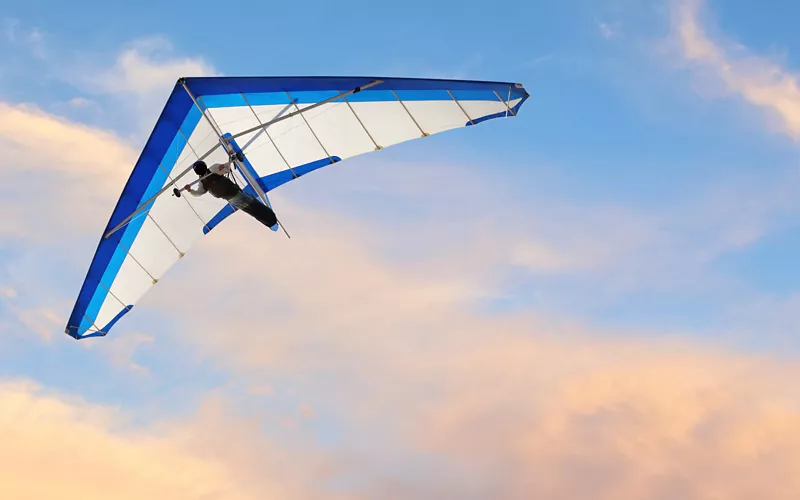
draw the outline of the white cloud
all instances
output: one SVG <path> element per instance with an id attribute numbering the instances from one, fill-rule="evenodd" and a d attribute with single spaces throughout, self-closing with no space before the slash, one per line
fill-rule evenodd
<path id="1" fill-rule="evenodd" d="M 600 33 L 602 37 L 608 40 L 616 36 L 617 34 L 617 30 L 611 27 L 608 23 L 604 22 L 598 22 L 597 26 Z"/>
<path id="2" fill-rule="evenodd" d="M 61 324 L 64 320 L 54 311 L 45 307 L 40 307 L 26 308 L 15 306 L 11 306 L 7 308 L 24 329 L 16 331 L 16 337 L 27 337 L 32 334 L 45 342 L 51 342 L 56 334 L 64 330 Z"/>
<path id="3" fill-rule="evenodd" d="M 126 178 L 137 155 L 132 148 L 114 133 L 80 124 L 45 112 L 33 105 L 0 103 L 0 139 L 3 145 L 2 170 L 6 175 L 13 174 L 18 168 L 31 172 L 44 169 L 66 175 L 81 176 L 92 173 L 91 182 L 109 176 Z"/>
<path id="4" fill-rule="evenodd" d="M 694 65 L 707 80 L 707 85 L 712 86 L 713 90 L 736 95 L 765 112 L 773 127 L 800 141 L 800 83 L 798 75 L 777 62 L 753 53 L 738 43 L 713 40 L 708 34 L 701 19 L 702 8 L 705 3 L 701 0 L 676 0 L 674 10 L 674 24 L 683 58 Z"/>
<path id="5" fill-rule="evenodd" d="M 130 133 L 136 142 L 141 142 L 149 135 L 175 84 L 180 77 L 196 76 L 215 76 L 219 74 L 210 63 L 199 57 L 188 57 L 177 54 L 169 40 L 162 35 L 134 40 L 117 53 L 113 61 L 78 63 L 65 66 L 62 77 L 89 96 L 98 100 L 106 100 L 103 106 L 105 118 L 114 120 L 113 127 Z"/>
<path id="6" fill-rule="evenodd" d="M 99 109 L 98 104 L 93 100 L 82 97 L 75 97 L 68 100 L 66 104 L 71 108 L 80 109 L 91 108 L 95 109 Z"/>
<path id="7" fill-rule="evenodd" d="M 118 338 L 113 342 L 82 343 L 86 348 L 96 350 L 102 353 L 114 366 L 135 372 L 140 375 L 148 375 L 149 371 L 148 367 L 133 361 L 134 356 L 139 352 L 142 347 L 150 345 L 156 340 L 153 335 L 134 332 L 129 332 L 123 337 Z"/>
<path id="8" fill-rule="evenodd" d="M 135 41 L 120 53 L 113 67 L 108 70 L 99 69 L 86 83 L 101 92 L 116 94 L 145 94 L 156 92 L 165 95 L 172 87 L 180 76 L 213 76 L 217 74 L 211 65 L 200 58 L 182 57 L 175 56 L 172 44 L 164 37 L 153 37 Z"/>
<path id="9" fill-rule="evenodd" d="M 8 287 L 0 286 L 0 296 L 7 298 L 13 298 L 17 296 L 17 292 L 14 288 Z"/>
<path id="10" fill-rule="evenodd" d="M 66 103 L 69 105 L 76 108 L 80 108 L 88 106 L 94 103 L 90 100 L 85 98 L 80 97 L 76 97 L 71 99 Z"/>
<path id="11" fill-rule="evenodd" d="M 23 26 L 21 22 L 17 19 L 6 18 L 2 20 L 2 30 L 6 41 L 15 46 L 21 46 L 27 49 L 36 57 L 42 60 L 45 56 L 45 36 L 43 32 L 35 27 L 28 28 Z"/>

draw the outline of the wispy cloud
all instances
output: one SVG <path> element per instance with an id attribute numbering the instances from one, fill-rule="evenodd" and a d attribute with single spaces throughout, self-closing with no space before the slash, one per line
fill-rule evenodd
<path id="1" fill-rule="evenodd" d="M 388 165 L 380 169 L 344 166 L 325 183 L 305 180 L 303 189 L 311 200 L 330 197 L 334 186 L 351 200 L 364 192 L 379 190 L 393 199 L 394 206 L 425 214 L 426 218 L 402 219 L 392 223 L 392 233 L 425 235 L 415 244 L 429 250 L 414 253 L 422 259 L 441 254 L 446 256 L 430 266 L 440 270 L 456 267 L 470 271 L 453 274 L 479 275 L 482 269 L 492 269 L 485 274 L 495 274 L 506 265 L 520 266 L 538 275 L 557 275 L 588 280 L 601 279 L 603 289 L 678 289 L 711 284 L 707 271 L 709 264 L 726 253 L 742 249 L 775 230 L 779 216 L 799 214 L 800 203 L 794 193 L 800 186 L 800 174 L 794 171 L 762 173 L 719 181 L 691 197 L 682 196 L 670 205 L 644 209 L 614 202 L 571 200 L 569 190 L 555 193 L 527 184 L 522 194 L 512 185 L 516 180 L 491 181 L 481 172 L 482 166 L 414 164 Z M 359 219 L 370 222 L 369 236 L 363 236 L 363 244 L 392 237 L 386 233 L 385 212 L 375 217 L 360 210 Z M 466 214 L 461 207 L 471 206 L 477 198 L 482 200 L 480 211 Z M 425 176 L 426 183 L 414 182 L 419 176 Z M 486 189 L 487 181 L 492 183 L 492 189 Z"/>
<path id="2" fill-rule="evenodd" d="M 153 334 L 148 334 L 133 332 L 129 332 L 124 337 L 118 338 L 115 342 L 93 343 L 85 343 L 86 348 L 95 350 L 100 352 L 113 366 L 127 370 L 140 375 L 149 375 L 150 372 L 148 367 L 139 363 L 134 361 L 134 357 L 142 350 L 148 346 L 152 345 L 155 340 Z M 63 321 L 63 318 L 59 318 L 59 327 Z"/>
<path id="3" fill-rule="evenodd" d="M 161 35 L 133 40 L 121 49 L 112 62 L 99 58 L 89 63 L 80 62 L 64 67 L 61 76 L 69 83 L 84 92 L 86 96 L 111 102 L 117 111 L 115 115 L 127 117 L 114 124 L 120 129 L 129 130 L 139 142 L 148 135 L 178 78 L 186 76 L 212 76 L 220 74 L 210 63 L 200 57 L 190 57 L 177 54 L 169 40 Z M 79 101 L 72 104 L 85 103 Z"/>
<path id="4" fill-rule="evenodd" d="M 24 337 L 33 334 L 42 341 L 47 342 L 51 342 L 58 331 L 62 321 L 60 315 L 55 311 L 45 307 L 34 307 L 30 308 L 20 307 L 14 305 L 7 308 L 10 312 L 24 328 L 22 331 L 18 331 L 16 337 Z"/>
<path id="5" fill-rule="evenodd" d="M 402 223 L 382 217 L 373 225 L 367 214 L 354 218 L 332 210 L 319 210 L 298 205 L 294 197 L 276 193 L 272 200 L 291 223 L 293 239 L 276 238 L 245 217 L 225 222 L 225 236 L 202 241 L 170 282 L 171 293 L 163 292 L 137 314 L 155 310 L 180 316 L 183 342 L 191 342 L 232 370 L 286 369 L 304 364 L 296 351 L 308 350 L 307 369 L 320 369 L 315 363 L 341 362 L 339 355 L 359 351 L 366 360 L 385 353 L 372 343 L 376 337 L 423 343 L 409 331 L 447 339 L 448 334 L 468 336 L 458 318 L 478 323 L 483 321 L 474 310 L 475 303 L 503 298 L 510 293 L 501 277 L 513 272 L 514 280 L 524 279 L 522 269 L 530 273 L 541 300 L 528 297 L 532 310 L 555 299 L 595 306 L 606 303 L 629 304 L 640 291 L 689 291 L 726 296 L 731 283 L 717 279 L 710 269 L 717 257 L 757 240 L 769 230 L 774 214 L 799 207 L 792 194 L 800 183 L 779 179 L 765 186 L 726 191 L 668 210 L 649 213 L 618 207 L 557 203 L 546 199 L 543 206 L 519 207 L 508 193 L 494 186 L 498 199 L 482 190 L 485 209 L 480 215 L 451 217 L 451 207 L 461 207 L 478 196 L 469 189 L 470 177 L 462 174 L 458 186 L 451 184 L 446 192 L 437 189 L 435 176 L 429 180 L 441 198 L 407 190 L 400 179 L 379 178 L 399 210 L 409 201 L 398 194 L 404 192 L 421 216 Z M 213 316 L 194 321 L 187 293 L 210 298 L 236 294 L 238 299 Z M 302 179 L 304 190 L 323 186 L 334 197 L 345 196 L 331 176 L 316 182 L 310 178 Z M 439 172 L 446 168 L 421 165 L 394 170 L 399 177 L 415 179 L 414 171 Z M 221 268 L 199 270 L 202 262 L 215 262 L 232 254 L 238 257 Z M 298 265 L 251 265 L 262 261 L 264 248 L 269 248 L 271 263 L 294 262 Z M 413 259 L 395 255 L 394 247 L 413 253 Z M 376 352 L 360 352 L 359 342 L 370 343 Z M 745 325 L 756 336 L 758 322 Z M 414 238 L 414 249 L 402 243 Z M 539 312 L 554 314 L 542 306 Z M 238 341 L 229 341 L 233 331 Z M 493 224 L 483 226 L 484 217 Z M 463 341 L 452 338 L 453 346 Z"/>
<path id="6" fill-rule="evenodd" d="M 607 40 L 613 38 L 618 34 L 618 30 L 614 28 L 606 22 L 598 21 L 597 26 L 601 36 Z"/>
<path id="7" fill-rule="evenodd" d="M 739 96 L 751 104 L 762 109 L 775 124 L 775 128 L 800 141 L 800 84 L 797 75 L 777 62 L 756 54 L 737 43 L 713 39 L 708 34 L 703 24 L 701 13 L 705 4 L 703 0 L 677 0 L 674 5 L 674 22 L 683 57 L 706 74 L 714 77 L 714 85 L 719 89 Z"/>
<path id="8" fill-rule="evenodd" d="M 165 37 L 151 37 L 134 41 L 118 55 L 113 67 L 107 70 L 101 70 L 85 83 L 90 87 L 106 93 L 143 94 L 154 92 L 164 92 L 172 87 L 180 76 L 212 76 L 217 73 L 210 64 L 199 58 L 184 57 L 175 55 L 172 45 Z"/>
<path id="9" fill-rule="evenodd" d="M 534 67 L 545 63 L 553 59 L 556 56 L 553 54 L 545 54 L 531 59 L 522 64 L 525 67 Z"/>
<path id="10" fill-rule="evenodd" d="M 26 27 L 18 19 L 6 18 L 1 21 L 2 31 L 5 41 L 17 47 L 21 46 L 29 50 L 31 54 L 40 59 L 44 58 L 46 54 L 45 49 L 45 35 L 41 30 L 35 27 Z"/>

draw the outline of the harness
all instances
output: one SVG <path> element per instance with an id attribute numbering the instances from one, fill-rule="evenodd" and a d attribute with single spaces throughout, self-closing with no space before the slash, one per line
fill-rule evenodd
<path id="1" fill-rule="evenodd" d="M 227 177 L 216 173 L 212 173 L 201 180 L 203 186 L 213 197 L 229 200 L 240 192 L 241 188 Z"/>

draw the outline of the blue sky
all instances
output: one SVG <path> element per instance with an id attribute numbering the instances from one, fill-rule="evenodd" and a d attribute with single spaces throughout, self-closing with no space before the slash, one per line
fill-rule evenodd
<path id="1" fill-rule="evenodd" d="M 0 413 L 23 397 L 28 418 L 44 418 L 66 435 L 77 422 L 99 449 L 111 449 L 110 474 L 162 455 L 147 439 L 156 435 L 171 447 L 163 467 L 183 463 L 209 498 L 252 498 L 267 490 L 302 498 L 386 498 L 390 495 L 528 498 L 584 498 L 586 492 L 569 480 L 581 466 L 593 471 L 609 461 L 621 464 L 586 482 L 616 498 L 659 498 L 668 486 L 633 487 L 649 475 L 643 463 L 670 469 L 708 452 L 735 471 L 748 466 L 765 489 L 771 473 L 787 473 L 781 498 L 799 486 L 789 466 L 763 470 L 753 455 L 731 451 L 709 437 L 676 437 L 667 420 L 747 440 L 769 425 L 782 440 L 754 443 L 791 463 L 797 434 L 740 401 L 774 406 L 787 422 L 796 422 L 797 321 L 800 317 L 800 211 L 797 154 L 800 137 L 800 49 L 792 21 L 800 6 L 784 2 L 573 0 L 490 5 L 443 2 L 219 4 L 18 2 L 4 8 L 0 22 L 0 168 L 7 182 L 0 189 L 0 207 L 6 214 L 0 232 L 0 381 L 33 381 L 39 388 L 0 385 Z M 245 220 L 232 220 L 170 273 L 107 338 L 78 343 L 61 333 L 95 247 L 125 180 L 177 77 L 189 74 L 258 75 L 378 75 L 520 81 L 531 94 L 520 116 L 393 147 L 309 176 L 272 196 L 293 239 L 261 233 Z M 686 498 L 701 498 L 718 476 L 687 471 L 667 481 Z M 138 481 L 142 494 L 168 498 L 182 487 L 169 477 L 159 482 Z M 662 453 L 631 452 L 622 444 L 631 426 Z M 61 489 L 89 499 L 97 484 L 65 481 Z M 258 457 L 274 467 L 263 479 L 242 457 Z M 536 485 L 519 478 L 535 467 L 548 472 Z M 553 458 L 546 451 L 552 443 L 581 459 Z M 740 428 L 719 422 L 713 413 L 744 418 Z M 588 435 L 599 443 L 595 454 L 580 450 Z M 684 452 L 669 448 L 672 439 L 686 439 Z M 95 420 L 97 408 L 120 417 Z M 513 437 L 525 437 L 526 449 L 517 449 Z M 52 397 L 70 412 L 53 411 Z"/>

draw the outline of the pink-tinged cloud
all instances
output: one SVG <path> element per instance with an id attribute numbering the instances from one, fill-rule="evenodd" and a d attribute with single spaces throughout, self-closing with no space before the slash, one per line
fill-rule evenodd
<path id="1" fill-rule="evenodd" d="M 11 305 L 6 308 L 19 322 L 23 326 L 23 330 L 15 333 L 15 337 L 24 336 L 31 333 L 35 335 L 44 341 L 48 342 L 52 340 L 61 322 L 61 318 L 54 310 L 43 307 L 23 308 Z"/>
<path id="2" fill-rule="evenodd" d="M 406 413 L 407 421 L 424 422 L 415 428 L 418 445 L 433 454 L 443 454 L 485 494 L 503 498 L 694 499 L 716 498 L 737 499 L 766 498 L 787 500 L 800 495 L 800 441 L 798 405 L 800 398 L 789 382 L 800 373 L 800 363 L 703 351 L 694 346 L 656 342 L 602 342 L 570 337 L 570 341 L 543 342 L 510 337 L 501 342 L 485 343 L 461 355 L 439 358 L 444 366 L 424 378 L 443 377 L 445 382 L 436 384 L 438 397 L 418 414 L 413 410 Z M 454 483 L 454 494 L 462 490 Z"/>
<path id="3" fill-rule="evenodd" d="M 11 104 L 0 102 L 0 144 L 2 148 L 3 171 L 6 176 L 19 169 L 29 172 L 42 172 L 66 174 L 83 179 L 90 183 L 112 176 L 126 180 L 138 154 L 120 138 L 111 132 L 82 125 L 46 112 L 34 106 L 23 104 Z"/>
<path id="4" fill-rule="evenodd" d="M 144 433 L 137 435 L 117 431 L 120 415 L 111 408 L 96 407 L 80 401 L 66 399 L 44 393 L 39 388 L 28 383 L 5 383 L 0 386 L 0 463 L 0 497 L 13 499 L 55 498 L 88 500 L 113 497 L 121 499 L 160 498 L 248 498 L 231 489 L 229 474 L 222 463 L 200 459 L 181 449 L 177 440 Z"/>
<path id="5" fill-rule="evenodd" d="M 434 498 L 583 499 L 752 498 L 755 493 L 780 500 L 800 495 L 800 414 L 796 413 L 800 399 L 791 382 L 800 374 L 799 361 L 730 352 L 719 346 L 657 340 L 657 331 L 609 332 L 533 314 L 487 318 L 471 310 L 470 300 L 477 291 L 425 261 L 413 268 L 398 268 L 362 244 L 358 224 L 331 223 L 330 215 L 299 217 L 300 209 L 292 206 L 296 236 L 291 240 L 276 238 L 245 218 L 235 222 L 196 253 L 170 294 L 161 293 L 148 307 L 160 304 L 183 319 L 178 337 L 251 385 L 291 380 L 304 385 L 303 395 L 319 420 L 332 410 L 353 429 L 338 452 L 344 478 L 359 477 L 353 491 L 358 498 Z M 198 318 L 193 300 L 219 306 Z M 426 465 L 422 471 L 391 473 L 406 470 L 417 460 Z M 325 380 L 325 394 L 316 393 L 312 380 Z M 293 419 L 284 431 L 302 429 L 305 423 Z M 262 259 L 264 266 L 247 265 Z"/>
<path id="6" fill-rule="evenodd" d="M 764 110 L 775 123 L 776 128 L 792 137 L 796 140 L 800 140 L 800 82 L 797 75 L 776 62 L 749 52 L 739 44 L 717 42 L 708 35 L 703 25 L 700 14 L 706 3 L 702 0 L 677 0 L 675 6 L 676 29 L 684 58 L 708 71 L 716 77 L 715 84 L 721 90 L 739 95 L 751 104 Z"/>
<path id="7" fill-rule="evenodd" d="M 797 411 L 800 400 L 792 382 L 800 375 L 800 361 L 733 353 L 714 346 L 608 336 L 578 327 L 532 316 L 489 320 L 435 306 L 437 313 L 405 315 L 371 309 L 365 314 L 353 306 L 349 323 L 328 322 L 330 312 L 294 313 L 259 325 L 257 316 L 239 311 L 208 331 L 194 323 L 190 329 L 194 343 L 203 344 L 207 335 L 220 339 L 206 352 L 210 359 L 223 363 L 243 381 L 294 381 L 304 386 L 301 396 L 316 408 L 314 421 L 323 421 L 333 411 L 350 428 L 333 454 L 342 466 L 336 478 L 360 478 L 352 490 L 356 498 L 402 498 L 615 499 L 720 498 L 733 499 L 766 498 L 788 500 L 800 495 L 800 415 Z M 289 428 L 268 431 L 273 435 L 305 428 L 305 424 L 293 419 Z M 315 392 L 313 380 L 324 380 L 325 394 Z M 427 464 L 423 471 L 391 473 L 410 470 L 416 462 Z"/>
<path id="8" fill-rule="evenodd" d="M 47 498 L 91 500 L 104 498 L 168 500 L 178 498 L 190 500 L 239 500 L 292 498 L 303 499 L 320 498 L 317 482 L 324 481 L 331 470 L 337 470 L 313 451 L 301 453 L 278 449 L 258 434 L 257 421 L 228 410 L 223 401 L 210 397 L 196 412 L 176 420 L 155 422 L 143 427 L 130 424 L 131 414 L 117 408 L 92 404 L 75 397 L 51 392 L 33 383 L 2 381 L 0 385 L 0 479 L 0 498 L 25 500 Z M 333 492 L 328 498 L 341 498 Z"/>
<path id="9" fill-rule="evenodd" d="M 77 229 L 102 230 L 138 156 L 137 151 L 116 135 L 103 129 L 86 126 L 46 112 L 33 105 L 0 103 L 0 173 L 8 182 L 0 189 L 0 207 L 4 213 L 14 213 L 16 217 L 4 217 L 0 222 L 0 234 L 10 237 L 9 242 L 29 239 L 52 242 Z M 30 185 L 30 191 L 9 188 L 21 185 Z M 102 211 L 101 206 L 110 207 Z"/>
<path id="10" fill-rule="evenodd" d="M 106 498 L 111 491 L 115 498 L 253 499 L 258 498 L 339 499 L 400 498 L 609 499 L 794 499 L 800 492 L 800 415 L 797 410 L 800 399 L 791 382 L 800 374 L 798 362 L 712 350 L 688 343 L 597 338 L 582 330 L 525 318 L 477 324 L 446 317 L 454 330 L 439 329 L 435 339 L 412 333 L 405 342 L 384 338 L 374 342 L 344 340 L 353 354 L 336 350 L 328 367 L 306 364 L 312 354 L 294 351 L 299 366 L 293 375 L 329 373 L 333 378 L 325 384 L 344 412 L 344 421 L 352 428 L 337 446 L 316 444 L 306 430 L 308 421 L 326 418 L 308 403 L 284 416 L 281 425 L 262 426 L 264 414 L 234 410 L 230 402 L 212 395 L 195 413 L 137 428 L 127 423 L 137 414 L 46 392 L 28 383 L 0 383 L 0 494 L 5 498 Z M 300 441 L 287 437 L 306 433 Z"/>

